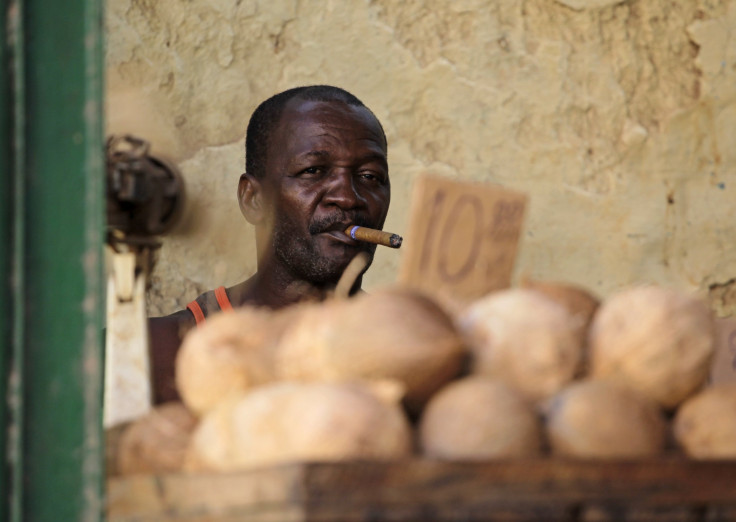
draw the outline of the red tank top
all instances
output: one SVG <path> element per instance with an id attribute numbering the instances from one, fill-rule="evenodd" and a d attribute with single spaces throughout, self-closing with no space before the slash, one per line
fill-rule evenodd
<path id="1" fill-rule="evenodd" d="M 198 327 L 206 321 L 206 317 L 211 313 L 219 311 L 231 311 L 233 307 L 228 297 L 224 286 L 221 286 L 212 291 L 204 293 L 188 304 L 186 308 L 192 313 Z"/>

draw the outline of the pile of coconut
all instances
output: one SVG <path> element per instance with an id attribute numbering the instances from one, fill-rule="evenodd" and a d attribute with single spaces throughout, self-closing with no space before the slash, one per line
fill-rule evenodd
<path id="1" fill-rule="evenodd" d="M 214 316 L 187 336 L 177 357 L 177 385 L 183 402 L 164 404 L 126 428 L 120 439 L 115 466 L 120 473 L 191 471 L 231 471 L 297 461 L 332 461 L 420 457 L 456 460 L 481 460 L 549 455 L 606 459 L 654 457 L 675 452 L 695 458 L 736 458 L 736 386 L 706 386 L 716 337 L 709 307 L 691 295 L 657 286 L 628 287 L 602 302 L 585 289 L 567 284 L 526 282 L 520 287 L 494 292 L 452 314 L 428 296 L 400 287 L 350 298 L 302 304 L 278 311 L 244 308 Z"/>

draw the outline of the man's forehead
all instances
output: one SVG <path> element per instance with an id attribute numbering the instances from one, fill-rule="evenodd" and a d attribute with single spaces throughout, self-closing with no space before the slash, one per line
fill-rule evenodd
<path id="1" fill-rule="evenodd" d="M 377 140 L 385 149 L 385 138 L 379 122 L 373 114 L 365 107 L 358 105 L 351 105 L 338 100 L 324 101 L 304 100 L 296 98 L 289 101 L 284 108 L 279 122 L 277 135 L 282 139 L 290 139 L 308 134 L 316 128 L 325 127 L 336 129 L 338 133 L 363 133 L 367 138 Z"/>

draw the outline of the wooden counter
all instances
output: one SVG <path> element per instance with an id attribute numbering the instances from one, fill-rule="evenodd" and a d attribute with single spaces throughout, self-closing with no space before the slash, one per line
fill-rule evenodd
<path id="1" fill-rule="evenodd" d="M 110 478 L 108 482 L 109 522 L 155 521 L 220 522 L 261 521 L 278 522 L 315 521 L 325 522 L 380 521 L 481 521 L 489 520 L 592 521 L 626 520 L 689 521 L 736 521 L 736 461 L 695 461 L 674 458 L 665 460 L 613 462 L 547 459 L 482 462 L 443 462 L 417 459 L 391 462 L 300 463 L 233 474 L 136 476 Z"/>

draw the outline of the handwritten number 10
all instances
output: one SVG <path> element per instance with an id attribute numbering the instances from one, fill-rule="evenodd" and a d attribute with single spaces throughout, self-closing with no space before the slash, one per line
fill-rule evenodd
<path id="1" fill-rule="evenodd" d="M 483 235 L 483 205 L 481 200 L 473 194 L 462 194 L 454 202 L 447 213 L 447 217 L 437 231 L 438 219 L 442 216 L 442 212 L 446 199 L 446 193 L 442 190 L 438 190 L 435 194 L 431 207 L 430 219 L 427 225 L 423 251 L 420 262 L 420 272 L 426 271 L 429 267 L 433 251 L 437 251 L 437 273 L 442 280 L 448 283 L 457 283 L 471 273 L 476 263 L 481 250 Z M 448 257 L 450 241 L 456 231 L 457 222 L 461 213 L 467 206 L 472 212 L 472 238 L 469 252 L 458 268 L 452 272 L 448 266 Z"/>

